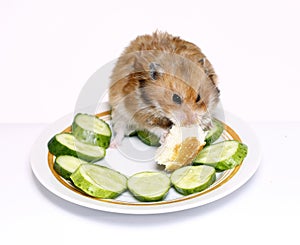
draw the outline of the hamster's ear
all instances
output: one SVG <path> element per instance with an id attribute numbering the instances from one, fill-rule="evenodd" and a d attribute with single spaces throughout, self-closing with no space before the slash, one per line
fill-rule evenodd
<path id="1" fill-rule="evenodd" d="M 134 56 L 136 57 L 134 57 L 133 66 L 133 70 L 136 72 L 140 72 L 144 70 L 141 60 L 141 57 Z"/>
<path id="2" fill-rule="evenodd" d="M 202 58 L 198 61 L 201 65 L 203 67 L 204 71 L 206 74 L 207 75 L 209 75 L 209 72 L 207 68 L 206 62 L 206 58 L 204 57 Z"/>
<path id="3" fill-rule="evenodd" d="M 203 58 L 201 58 L 198 62 L 204 67 L 205 67 L 205 63 L 206 59 L 204 56 Z"/>
<path id="4" fill-rule="evenodd" d="M 201 64 L 201 65 L 203 68 L 205 73 L 211 80 L 216 86 L 218 82 L 218 78 L 212 66 L 209 62 L 210 61 L 207 61 L 205 57 L 202 58 L 197 61 Z"/>
<path id="5" fill-rule="evenodd" d="M 206 75 L 209 76 L 209 71 L 207 65 L 209 64 L 206 64 L 206 58 L 204 57 L 202 58 L 198 61 L 203 68 Z"/>
<path id="6" fill-rule="evenodd" d="M 161 76 L 163 72 L 163 70 L 161 66 L 160 65 L 160 64 L 153 62 L 152 61 L 149 65 L 149 70 L 150 68 L 149 72 L 150 78 L 153 80 L 157 80 L 159 76 Z"/>

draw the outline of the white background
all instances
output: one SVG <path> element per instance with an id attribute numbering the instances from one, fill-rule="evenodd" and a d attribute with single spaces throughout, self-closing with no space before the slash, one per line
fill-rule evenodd
<path id="1" fill-rule="evenodd" d="M 210 0 L 200 1 L 159 1 L 155 0 L 139 1 L 128 0 L 122 1 L 42 1 L 0 0 L 0 123 L 1 181 L 0 224 L 1 244 L 131 244 L 295 244 L 299 245 L 299 236 L 300 198 L 299 159 L 300 115 L 298 107 L 300 100 L 299 92 L 300 22 L 300 2 L 296 0 L 272 1 L 255 0 L 247 1 L 214 1 Z M 230 195 L 208 205 L 185 211 L 167 214 L 144 216 L 121 215 L 92 210 L 65 201 L 45 189 L 34 176 L 30 168 L 29 157 L 32 144 L 49 123 L 74 110 L 76 99 L 87 80 L 98 68 L 117 57 L 128 43 L 138 35 L 152 32 L 157 29 L 166 31 L 199 45 L 212 62 L 220 78 L 222 102 L 225 109 L 244 119 L 255 129 L 262 147 L 264 156 L 258 171 L 248 183 Z"/>
<path id="2" fill-rule="evenodd" d="M 231 0 L 221 1 L 159 1 L 155 0 L 141 1 L 32 1 L 0 0 L 0 122 L 51 122 L 74 110 L 78 94 L 87 80 L 98 68 L 119 56 L 125 46 L 138 35 L 151 33 L 157 29 L 177 35 L 200 46 L 213 64 L 220 78 L 221 97 L 224 108 L 248 121 L 300 121 L 300 114 L 297 109 L 299 102 L 299 79 L 300 37 L 299 27 L 300 19 L 298 0 L 270 1 L 257 0 L 247 1 L 235 1 Z"/>

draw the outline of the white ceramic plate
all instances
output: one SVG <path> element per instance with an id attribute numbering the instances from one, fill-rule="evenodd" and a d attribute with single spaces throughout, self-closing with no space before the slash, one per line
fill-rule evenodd
<path id="1" fill-rule="evenodd" d="M 225 113 L 226 127 L 220 140 L 233 139 L 237 139 L 248 145 L 248 154 L 246 158 L 240 166 L 234 169 L 218 173 L 216 182 L 206 190 L 189 196 L 183 196 L 179 194 L 172 188 L 170 190 L 165 200 L 158 202 L 149 202 L 151 203 L 140 202 L 134 199 L 127 191 L 117 198 L 112 200 L 108 199 L 97 199 L 86 195 L 80 192 L 69 183 L 56 174 L 53 168 L 53 156 L 48 153 L 47 143 L 52 136 L 66 129 L 71 125 L 74 115 L 70 114 L 58 120 L 52 124 L 42 133 L 33 146 L 30 159 L 33 172 L 37 178 L 49 191 L 66 200 L 79 205 L 99 210 L 118 213 L 141 214 L 150 214 L 171 212 L 188 209 L 206 204 L 219 199 L 231 193 L 247 182 L 256 171 L 260 163 L 261 153 L 257 140 L 252 130 L 241 120 L 229 113 Z M 154 163 L 153 158 L 156 148 L 147 146 L 135 137 L 130 138 L 125 138 L 120 148 L 116 149 L 108 149 L 105 158 L 96 164 L 106 165 L 128 176 L 141 171 L 150 170 L 161 171 L 162 169 Z M 110 117 L 108 105 L 103 105 L 98 115 L 109 122 Z"/>

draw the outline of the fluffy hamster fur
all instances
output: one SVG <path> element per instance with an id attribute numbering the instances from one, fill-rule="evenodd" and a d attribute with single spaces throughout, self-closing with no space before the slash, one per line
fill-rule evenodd
<path id="1" fill-rule="evenodd" d="M 219 100 L 219 90 L 217 87 L 217 76 L 211 64 L 198 46 L 192 43 L 173 36 L 167 33 L 156 32 L 151 35 L 147 35 L 139 36 L 134 40 L 129 45 L 118 59 L 112 73 L 109 94 L 109 101 L 112 108 L 112 120 L 115 137 L 115 143 L 119 144 L 122 140 L 124 136 L 135 130 L 141 130 L 146 129 L 160 137 L 166 134 L 173 124 L 184 126 L 199 124 L 203 127 L 210 125 L 210 114 L 217 104 Z"/>

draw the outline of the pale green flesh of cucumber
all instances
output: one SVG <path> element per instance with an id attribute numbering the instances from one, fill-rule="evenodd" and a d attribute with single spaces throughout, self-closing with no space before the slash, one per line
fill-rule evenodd
<path id="1" fill-rule="evenodd" d="M 214 127 L 212 129 L 207 132 L 206 138 L 211 137 L 218 129 Z"/>
<path id="2" fill-rule="evenodd" d="M 233 168 L 241 164 L 244 159 L 247 155 L 248 149 L 247 145 L 237 141 L 233 140 L 229 140 L 210 145 L 204 148 L 193 161 L 193 165 L 197 165 L 202 164 L 212 166 L 218 171 L 222 171 Z"/>
<path id="3" fill-rule="evenodd" d="M 97 167 L 90 165 L 83 165 L 81 173 L 82 173 L 84 177 L 88 178 L 98 186 L 103 189 L 115 192 L 119 192 L 123 190 L 126 185 L 127 181 L 126 177 L 111 169 L 104 167 Z"/>
<path id="4" fill-rule="evenodd" d="M 172 174 L 171 179 L 172 183 L 176 186 L 183 189 L 193 189 L 206 184 L 206 183 L 210 181 L 211 177 L 215 174 L 215 170 L 213 167 L 207 166 L 186 166 L 188 167 L 184 167 L 177 170 Z"/>
<path id="5" fill-rule="evenodd" d="M 150 146 L 158 146 L 160 145 L 159 140 L 160 140 L 159 137 L 154 134 L 153 134 L 148 131 L 144 131 L 146 130 L 142 131 L 137 131 L 137 135 L 140 140 L 146 144 Z"/>
<path id="6" fill-rule="evenodd" d="M 224 129 L 224 124 L 216 119 L 212 119 L 212 125 L 213 125 L 211 129 L 207 132 L 207 134 L 205 138 L 207 144 L 210 144 L 217 140 L 221 135 Z"/>
<path id="7" fill-rule="evenodd" d="M 170 187 L 171 182 L 170 181 L 169 177 L 167 175 L 160 172 L 141 172 L 131 176 L 128 180 L 128 188 L 133 195 L 138 199 L 142 201 L 155 201 L 163 199 L 164 197 L 167 193 Z"/>
<path id="8" fill-rule="evenodd" d="M 59 164 L 60 167 L 69 172 L 72 173 L 82 164 L 86 164 L 87 162 L 78 158 L 71 156 L 65 155 L 61 155 L 63 156 L 58 156 L 56 159 L 56 163 Z"/>
<path id="9" fill-rule="evenodd" d="M 239 143 L 235 141 L 231 141 L 224 144 L 219 144 L 211 145 L 208 147 L 203 149 L 198 156 L 194 161 L 197 162 L 201 157 L 201 162 L 211 163 L 224 161 L 225 160 L 229 158 L 233 155 L 234 155 L 237 150 L 239 146 Z"/>
<path id="10" fill-rule="evenodd" d="M 57 141 L 59 141 L 59 142 L 72 150 L 91 156 L 96 157 L 100 155 L 104 155 L 104 150 L 100 147 L 83 143 L 77 140 L 76 139 L 73 135 L 69 134 L 60 134 L 56 136 Z"/>
<path id="11" fill-rule="evenodd" d="M 82 164 L 76 170 L 70 177 L 75 186 L 77 187 L 87 194 L 94 197 L 101 198 L 115 198 L 127 189 L 127 178 L 119 172 L 113 170 L 106 167 L 94 164 Z"/>
<path id="12" fill-rule="evenodd" d="M 99 119 L 92 115 L 80 114 L 75 117 L 75 121 L 77 125 L 86 130 L 94 132 L 98 134 L 99 134 L 107 136 L 111 136 L 111 132 L 109 128 L 109 126 Z"/>

